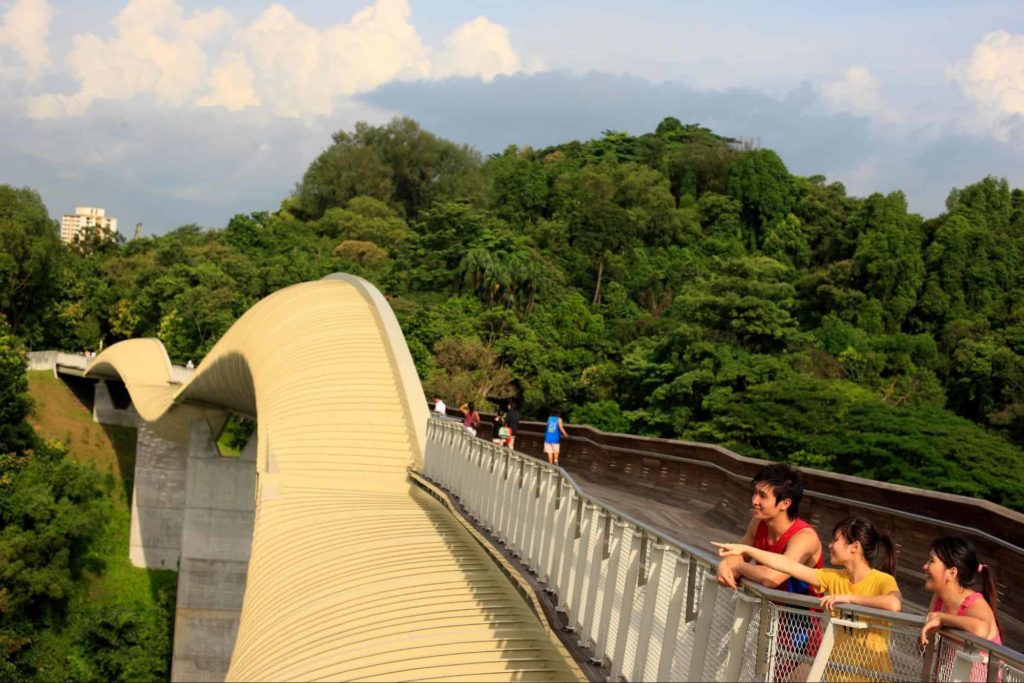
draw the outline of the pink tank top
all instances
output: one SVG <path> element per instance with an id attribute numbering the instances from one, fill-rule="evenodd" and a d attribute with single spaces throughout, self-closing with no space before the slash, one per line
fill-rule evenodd
<path id="1" fill-rule="evenodd" d="M 965 616 L 966 612 L 973 603 L 978 599 L 983 597 L 980 592 L 973 592 L 964 599 L 957 612 L 956 616 L 960 617 Z M 994 644 L 1002 645 L 1001 634 L 997 627 L 997 633 L 991 640 Z M 936 597 L 935 602 L 935 611 L 941 612 L 943 605 L 942 598 Z"/>

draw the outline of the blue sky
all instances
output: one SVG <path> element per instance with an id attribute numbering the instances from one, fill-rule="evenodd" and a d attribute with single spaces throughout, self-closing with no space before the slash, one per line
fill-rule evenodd
<path id="1" fill-rule="evenodd" d="M 102 206 L 119 218 L 125 233 L 138 221 L 149 234 L 191 223 L 220 228 L 235 213 L 276 208 L 336 129 L 349 129 L 358 119 L 381 123 L 398 114 L 410 115 L 441 136 L 494 152 L 512 143 L 538 146 L 597 135 L 608 129 L 647 132 L 668 115 L 775 148 L 795 174 L 827 174 L 856 194 L 903 189 L 914 211 L 937 215 L 949 190 L 994 173 L 1024 187 L 1024 15 L 1018 2 L 714 3 L 647 1 L 580 0 L 454 3 L 437 0 L 350 0 L 287 2 L 236 0 L 224 5 L 189 0 L 108 0 L 86 4 L 53 0 L 0 0 L 0 182 L 37 188 L 55 217 L 80 204 Z"/>

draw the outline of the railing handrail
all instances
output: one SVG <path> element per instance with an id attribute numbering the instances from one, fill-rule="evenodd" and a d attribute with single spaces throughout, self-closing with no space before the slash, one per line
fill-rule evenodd
<path id="1" fill-rule="evenodd" d="M 902 484 L 884 484 L 901 493 L 929 497 L 940 495 L 958 504 L 972 507 L 989 514 L 995 515 L 1011 524 L 1024 524 L 1024 514 L 993 502 L 960 494 L 940 492 Z M 737 462 L 751 465 L 768 464 L 768 461 L 741 455 L 716 444 L 658 437 L 650 437 L 614 432 L 607 432 L 588 424 L 568 424 L 567 426 L 591 431 L 602 437 L 648 441 L 669 446 L 681 446 L 714 451 Z M 596 447 L 627 453 L 635 453 L 653 457 L 691 462 L 691 460 L 667 453 L 636 448 L 625 448 L 592 440 L 586 437 L 573 435 L 572 441 L 586 440 Z M 861 477 L 812 468 L 801 467 L 810 473 L 829 479 L 849 480 L 856 484 L 869 487 L 882 483 Z M 520 420 L 520 433 L 542 434 L 544 422 Z M 914 514 L 907 510 L 877 506 L 896 515 Z M 987 533 L 976 527 L 964 525 L 959 527 L 983 536 Z M 807 488 L 809 494 L 825 497 L 831 495 Z M 743 477 L 723 468 L 723 470 L 741 478 Z M 482 414 L 486 422 L 489 414 Z M 699 463 L 711 461 L 692 460 Z M 534 426 L 538 429 L 528 429 Z"/>
<path id="2" fill-rule="evenodd" d="M 906 511 L 875 504 L 857 501 L 855 506 L 894 516 L 917 521 L 923 521 L 955 531 L 980 536 L 993 543 L 1024 556 L 1024 548 L 975 527 L 971 527 Z M 607 450 L 652 457 L 662 458 L 683 463 L 716 469 L 732 479 L 747 481 L 745 476 L 730 471 L 717 463 L 639 449 L 628 449 L 623 447 L 599 443 L 585 436 L 572 437 L 572 441 L 584 441 L 594 446 Z M 809 489 L 805 489 L 804 495 L 849 505 L 849 501 L 838 496 Z"/>
<path id="3" fill-rule="evenodd" d="M 653 539 L 712 567 L 716 567 L 720 559 L 709 551 L 695 547 L 661 530 L 657 530 L 607 502 L 587 493 L 567 471 L 530 455 L 510 450 L 507 456 L 518 458 L 554 472 L 572 488 L 579 499 L 596 506 L 616 518 L 630 524 Z M 740 591 L 749 595 L 768 600 L 772 603 L 804 608 L 819 607 L 819 601 L 814 597 L 771 589 L 751 582 L 742 581 Z M 1019 668 L 1024 668 L 1024 654 L 963 631 L 942 629 L 940 635 L 969 643 L 978 648 L 989 652 Z M 924 625 L 924 617 L 906 612 L 893 612 L 857 605 L 843 604 L 836 606 L 837 611 L 862 617 L 880 619 L 890 623 L 919 628 Z M 464 439 L 478 441 L 487 446 L 492 444 L 473 437 L 457 422 L 433 416 L 429 419 L 439 428 L 449 430 Z"/>

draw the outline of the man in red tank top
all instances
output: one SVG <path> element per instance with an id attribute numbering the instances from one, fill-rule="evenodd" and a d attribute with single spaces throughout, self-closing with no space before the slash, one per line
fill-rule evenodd
<path id="1" fill-rule="evenodd" d="M 799 505 L 803 492 L 802 479 L 798 470 L 784 464 L 772 464 L 761 469 L 752 480 L 752 517 L 741 543 L 784 555 L 808 567 L 823 568 L 822 546 L 815 529 L 798 517 Z M 793 579 L 787 575 L 760 565 L 744 562 L 742 558 L 734 556 L 722 559 L 717 568 L 718 584 L 736 589 L 736 580 L 741 577 L 771 588 L 812 595 L 814 591 L 804 582 Z"/>

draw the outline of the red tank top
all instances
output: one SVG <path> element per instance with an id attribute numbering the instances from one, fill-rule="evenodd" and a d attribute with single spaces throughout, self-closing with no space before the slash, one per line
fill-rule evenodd
<path id="1" fill-rule="evenodd" d="M 790 539 L 797 533 L 805 529 L 813 529 L 813 527 L 798 517 L 774 544 L 769 540 L 767 523 L 760 521 L 755 532 L 754 547 L 763 550 L 779 554 L 783 554 L 786 550 Z M 780 590 L 809 595 L 819 595 L 816 591 L 806 582 L 791 577 L 779 587 Z M 818 569 L 823 568 L 823 553 L 820 553 L 813 568 Z"/>

